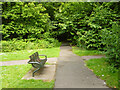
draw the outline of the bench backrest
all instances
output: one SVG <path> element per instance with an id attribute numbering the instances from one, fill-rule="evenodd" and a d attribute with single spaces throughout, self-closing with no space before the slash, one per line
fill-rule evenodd
<path id="1" fill-rule="evenodd" d="M 30 61 L 35 62 L 40 62 L 40 60 L 38 52 L 36 52 L 30 56 L 28 57 L 30 57 Z"/>

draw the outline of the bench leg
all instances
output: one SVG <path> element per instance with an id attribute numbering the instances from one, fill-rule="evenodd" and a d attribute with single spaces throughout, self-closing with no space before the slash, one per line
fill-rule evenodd
<path id="1" fill-rule="evenodd" d="M 34 73 L 38 71 L 40 68 L 39 68 L 33 72 L 32 77 L 34 77 Z"/>

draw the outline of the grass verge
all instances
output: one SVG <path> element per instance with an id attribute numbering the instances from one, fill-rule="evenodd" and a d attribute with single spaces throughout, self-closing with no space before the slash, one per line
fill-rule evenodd
<path id="1" fill-rule="evenodd" d="M 106 82 L 106 85 L 112 88 L 118 88 L 118 71 L 119 73 L 118 69 L 114 68 L 114 67 L 109 65 L 106 61 L 106 58 L 102 58 L 98 59 L 93 59 L 86 61 L 85 62 L 88 68 L 92 70 L 96 76 L 97 76 Z"/>
<path id="2" fill-rule="evenodd" d="M 104 55 L 104 53 L 100 51 L 94 50 L 88 50 L 77 47 L 72 47 L 73 54 L 74 53 L 78 55 L 78 56 L 82 56 L 95 55 Z"/>
<path id="3" fill-rule="evenodd" d="M 2 88 L 53 88 L 54 84 L 54 81 L 48 82 L 44 82 L 41 80 L 36 80 L 32 79 L 28 80 L 23 80 L 21 79 L 28 71 L 29 70 L 31 69 L 31 65 L 14 65 L 12 66 L 3 66 L 1 67 L 2 69 L 1 75 L 0 80 L 1 78 L 0 82 L 2 79 Z"/>
<path id="4" fill-rule="evenodd" d="M 33 53 L 38 51 L 39 54 L 43 54 L 47 55 L 48 58 L 53 57 L 58 57 L 59 55 L 60 49 L 58 48 L 49 48 L 47 49 L 40 49 L 28 50 L 24 50 L 12 52 L 1 53 L 0 56 L 1 59 L 2 57 L 2 61 L 7 61 L 18 60 L 22 60 L 29 59 L 29 56 L 33 54 Z"/>

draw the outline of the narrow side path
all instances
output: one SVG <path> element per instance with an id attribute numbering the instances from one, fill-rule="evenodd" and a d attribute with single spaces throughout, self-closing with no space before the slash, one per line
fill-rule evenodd
<path id="1" fill-rule="evenodd" d="M 0 66 L 6 66 L 15 65 L 28 64 L 27 61 L 28 63 L 29 59 L 25 60 L 18 60 L 10 61 L 6 61 L 0 62 Z M 54 58 L 47 58 L 47 62 L 52 64 L 56 64 L 57 58 L 56 57 Z"/>
<path id="2" fill-rule="evenodd" d="M 85 65 L 84 61 L 81 59 L 83 58 L 72 53 L 71 49 L 72 50 L 73 49 L 69 46 L 61 46 L 60 57 L 59 55 L 58 60 L 56 74 L 55 80 L 56 79 L 55 83 L 55 87 L 53 88 L 108 88 L 104 83 L 104 81 L 100 79 L 97 78 L 92 71 L 89 70 Z"/>

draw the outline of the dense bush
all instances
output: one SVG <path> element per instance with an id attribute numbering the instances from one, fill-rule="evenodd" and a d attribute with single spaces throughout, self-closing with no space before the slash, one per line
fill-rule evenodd
<path id="1" fill-rule="evenodd" d="M 57 42 L 59 41 L 54 39 L 54 38 L 51 38 L 51 42 L 47 40 L 43 40 L 35 39 L 37 40 L 33 39 L 30 39 L 26 40 L 28 39 L 23 40 L 25 39 L 19 40 L 15 39 L 8 41 L 2 41 L 2 52 L 9 52 L 17 50 L 22 50 L 27 49 L 25 50 L 36 49 L 47 48 L 56 47 L 60 46 L 60 42 Z"/>
<path id="2" fill-rule="evenodd" d="M 107 61 L 112 65 L 116 67 L 120 67 L 120 26 L 119 25 L 115 23 L 115 25 L 114 23 L 111 30 L 107 29 L 103 29 L 103 32 L 104 42 L 106 45 L 106 51 Z"/>
<path id="3" fill-rule="evenodd" d="M 103 5 L 95 3 L 65 3 L 65 4 L 62 8 L 61 12 L 59 12 L 60 14 L 59 16 L 57 13 L 56 18 L 59 22 L 58 24 L 58 28 L 59 26 L 61 30 L 57 32 L 64 33 L 69 32 L 69 37 L 72 41 L 72 43 L 77 45 L 77 46 L 86 48 L 87 49 L 93 49 L 104 50 L 105 46 L 105 43 L 102 42 L 102 37 L 101 33 L 102 29 L 107 28 L 113 28 L 111 27 L 114 21 L 118 21 L 117 20 L 116 18 L 120 17 L 112 11 L 110 8 L 104 7 L 104 3 Z M 87 6 L 86 8 L 81 8 L 84 7 Z M 69 7 L 70 9 L 67 8 Z M 74 5 L 76 6 L 73 6 Z M 66 6 L 68 7 L 65 7 Z M 92 7 L 93 6 L 95 7 Z"/>
<path id="4" fill-rule="evenodd" d="M 49 29 L 50 25 L 49 27 L 50 22 L 48 13 L 45 13 L 46 8 L 43 7 L 41 3 L 35 2 L 4 2 L 2 6 L 3 10 L 2 11 L 2 21 L 3 25 L 2 23 L 3 31 L 3 39 L 6 40 L 16 38 L 22 39 L 31 38 L 43 38 L 45 37 L 47 32 L 49 33 L 50 27 Z"/>

